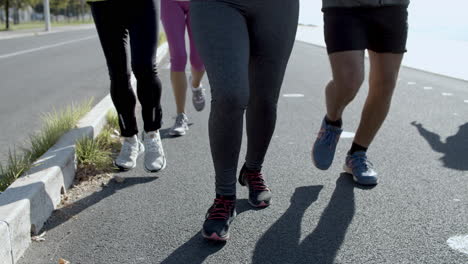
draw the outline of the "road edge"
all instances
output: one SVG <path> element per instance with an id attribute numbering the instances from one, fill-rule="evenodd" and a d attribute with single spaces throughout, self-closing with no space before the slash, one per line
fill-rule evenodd
<path id="1" fill-rule="evenodd" d="M 61 201 L 61 197 L 72 184 L 75 176 L 76 167 L 75 142 L 79 139 L 86 136 L 95 138 L 100 132 L 106 123 L 106 114 L 114 107 L 109 93 L 88 113 L 79 121 L 76 128 L 63 135 L 55 145 L 51 148 L 34 163 L 34 167 L 17 180 L 0 195 L 0 264 L 14 264 L 19 260 L 31 243 L 31 234 L 37 234 Z M 167 42 L 158 47 L 157 64 L 161 62 L 168 52 Z M 132 83 L 137 82 L 132 77 Z"/>

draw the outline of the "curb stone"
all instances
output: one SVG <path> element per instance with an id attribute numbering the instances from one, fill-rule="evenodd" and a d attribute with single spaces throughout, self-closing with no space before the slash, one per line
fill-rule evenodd
<path id="1" fill-rule="evenodd" d="M 31 169 L 0 194 L 0 264 L 14 264 L 19 260 L 31 243 L 31 234 L 37 234 L 60 202 L 61 197 L 72 184 L 75 176 L 76 165 L 75 146 L 75 141 L 85 136 L 95 138 L 106 124 L 106 115 L 113 106 L 111 98 L 108 94 L 87 114 L 78 122 L 77 127 L 61 137 L 58 142 L 36 161 Z M 167 42 L 158 48 L 158 64 L 168 51 Z"/>

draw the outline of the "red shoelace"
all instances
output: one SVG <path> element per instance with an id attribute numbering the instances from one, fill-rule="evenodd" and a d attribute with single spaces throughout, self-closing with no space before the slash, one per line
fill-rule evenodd
<path id="1" fill-rule="evenodd" d="M 216 219 L 220 219 L 225 220 L 229 218 L 229 215 L 232 210 L 233 206 L 234 206 L 235 200 L 229 200 L 220 198 L 216 198 L 212 207 L 210 208 L 209 213 L 208 219 L 211 220 Z"/>
<path id="2" fill-rule="evenodd" d="M 248 186 L 254 190 L 257 191 L 268 191 L 269 189 L 267 185 L 266 186 L 265 181 L 261 172 L 245 172 L 244 174 L 248 183 Z"/>

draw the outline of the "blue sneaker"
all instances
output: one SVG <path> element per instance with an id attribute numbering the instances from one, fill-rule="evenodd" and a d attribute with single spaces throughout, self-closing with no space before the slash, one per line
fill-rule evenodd
<path id="1" fill-rule="evenodd" d="M 362 151 L 358 151 L 350 155 L 348 154 L 346 158 L 346 162 L 344 166 L 344 170 L 348 173 L 353 175 L 354 181 L 362 185 L 377 185 L 377 173 L 373 169 L 373 164 L 367 159 L 366 152 Z"/>
<path id="2" fill-rule="evenodd" d="M 317 138 L 313 146 L 312 153 L 312 160 L 315 166 L 319 169 L 323 170 L 327 170 L 332 164 L 338 142 L 341 134 L 343 130 L 341 128 L 329 125 L 325 121 L 325 117 L 321 124 L 322 125 Z"/>

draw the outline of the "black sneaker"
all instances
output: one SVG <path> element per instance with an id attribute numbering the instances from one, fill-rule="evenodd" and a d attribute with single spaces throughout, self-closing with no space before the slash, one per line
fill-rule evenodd
<path id="1" fill-rule="evenodd" d="M 265 183 L 263 176 L 260 171 L 256 171 L 250 170 L 246 168 L 245 163 L 240 172 L 239 179 L 239 183 L 243 186 L 247 186 L 249 189 L 249 198 L 248 200 L 251 205 L 258 208 L 265 207 L 269 207 L 272 196 L 271 191 Z"/>
<path id="2" fill-rule="evenodd" d="M 220 241 L 225 241 L 229 239 L 229 227 L 232 221 L 236 217 L 235 204 L 236 201 L 235 196 L 230 197 L 222 196 L 217 195 L 216 199 L 215 199 L 213 204 L 208 211 L 206 215 L 206 219 L 203 225 L 202 233 L 203 237 L 209 240 Z"/>

